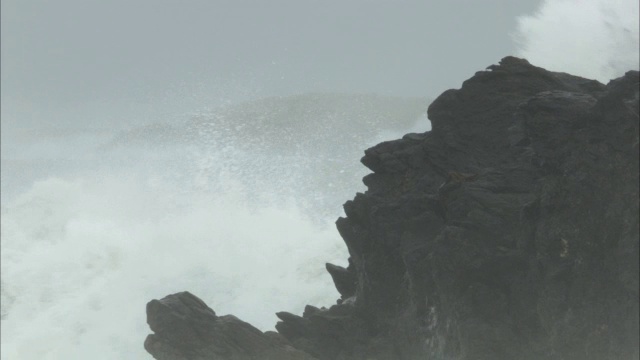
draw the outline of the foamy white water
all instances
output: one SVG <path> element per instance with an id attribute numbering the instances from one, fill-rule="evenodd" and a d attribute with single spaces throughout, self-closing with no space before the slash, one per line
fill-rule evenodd
<path id="1" fill-rule="evenodd" d="M 332 222 L 341 214 L 341 204 L 363 188 L 360 178 L 368 172 L 358 161 L 365 147 L 409 131 L 428 130 L 428 121 L 421 115 L 427 103 L 421 100 L 392 100 L 360 98 L 358 106 L 349 105 L 355 98 L 318 95 L 260 102 L 202 115 L 187 124 L 169 126 L 160 124 L 113 133 L 101 131 L 10 131 L 9 141 L 3 143 L 3 177 L 10 185 L 3 184 L 1 276 L 2 314 L 2 359 L 150 359 L 141 345 L 149 331 L 145 317 L 145 305 L 151 299 L 186 290 L 198 295 L 219 314 L 231 313 L 266 331 L 275 325 L 277 311 L 302 312 L 304 305 L 330 306 L 339 296 L 323 266 L 326 261 L 345 266 L 348 254 Z M 330 127 L 321 135 L 306 126 L 295 126 L 295 122 L 314 124 L 322 121 L 349 124 L 344 128 Z M 255 134 L 234 125 L 254 123 L 263 127 Z M 355 137 L 346 148 L 336 138 L 359 133 L 365 137 Z M 294 106 L 303 107 L 301 114 L 288 118 Z M 387 127 L 367 122 L 389 119 Z M 267 120 L 258 123 L 247 115 L 262 117 Z"/>
<path id="2" fill-rule="evenodd" d="M 319 228 L 291 207 L 253 209 L 245 205 L 241 195 L 232 191 L 221 196 L 175 195 L 180 190 L 124 174 L 116 174 L 111 177 L 70 179 L 51 178 L 37 183 L 2 211 L 3 258 L 2 263 L 3 295 L 3 359 L 22 359 L 145 358 L 140 344 L 147 329 L 143 309 L 147 301 L 178 291 L 188 290 L 200 296 L 221 314 L 234 313 L 264 329 L 272 328 L 276 320 L 273 314 L 284 309 L 300 312 L 305 303 L 328 306 L 334 299 L 330 279 L 324 274 L 323 261 L 343 263 L 346 258 L 341 241 L 330 226 Z"/>
<path id="3" fill-rule="evenodd" d="M 526 58 L 533 64 L 555 71 L 560 71 L 598 80 L 604 83 L 621 76 L 627 71 L 639 68 L 640 44 L 640 2 L 636 0 L 544 0 L 536 14 L 519 17 L 517 31 L 513 34 L 519 46 L 518 55 Z"/>

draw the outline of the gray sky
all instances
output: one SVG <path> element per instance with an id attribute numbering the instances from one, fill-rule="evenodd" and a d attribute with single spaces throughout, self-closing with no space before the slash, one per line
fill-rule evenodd
<path id="1" fill-rule="evenodd" d="M 223 101 L 316 91 L 381 93 L 393 95 L 434 97 L 448 88 L 455 87 L 478 70 L 516 51 L 509 34 L 515 32 L 517 16 L 532 13 L 539 4 L 538 0 L 468 0 L 414 1 L 354 0 L 298 1 L 112 0 L 2 0 L 2 100 L 12 111 L 2 111 L 7 115 L 19 113 L 18 108 L 40 109 L 44 113 L 95 102 L 150 104 L 161 103 L 168 107 L 201 107 Z"/>

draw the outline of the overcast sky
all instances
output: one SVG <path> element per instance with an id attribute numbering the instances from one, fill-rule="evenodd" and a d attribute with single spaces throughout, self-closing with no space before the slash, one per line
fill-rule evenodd
<path id="1" fill-rule="evenodd" d="M 459 87 L 463 80 L 507 55 L 526 57 L 535 65 L 605 81 L 638 67 L 638 0 L 253 0 L 2 0 L 1 7 L 2 125 L 40 123 L 50 124 L 88 122 L 108 127 L 133 121 L 172 121 L 172 116 L 225 103 L 277 95 L 288 95 L 314 91 L 364 93 L 434 98 L 446 89 Z M 160 120 L 162 112 L 171 115 Z"/>
<path id="2" fill-rule="evenodd" d="M 37 108 L 52 109 L 90 102 L 119 102 L 179 104 L 196 107 L 221 101 L 318 91 L 379 93 L 393 95 L 434 97 L 448 88 L 456 87 L 475 72 L 514 52 L 514 45 L 509 35 L 515 30 L 517 16 L 532 13 L 539 4 L 538 0 L 463 0 L 417 1 L 354 0 L 296 1 L 114 0 L 2 0 L 2 103 L 9 101 Z"/>

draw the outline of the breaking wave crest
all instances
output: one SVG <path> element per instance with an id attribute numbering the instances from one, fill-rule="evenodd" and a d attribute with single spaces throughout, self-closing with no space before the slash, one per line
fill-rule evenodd
<path id="1" fill-rule="evenodd" d="M 2 223 L 2 359 L 138 359 L 148 357 L 141 346 L 148 331 L 145 319 L 145 304 L 151 299 L 186 290 L 198 295 L 220 314 L 232 313 L 264 330 L 274 328 L 276 311 L 302 312 L 304 305 L 329 306 L 339 297 L 323 267 L 326 261 L 345 266 L 348 253 L 332 223 L 341 213 L 340 205 L 362 188 L 361 179 L 368 171 L 357 162 L 364 148 L 381 141 L 384 136 L 396 137 L 413 130 L 428 130 L 428 122 L 423 114 L 428 102 L 422 99 L 393 99 L 370 96 L 316 95 L 271 99 L 198 114 L 179 124 L 152 124 L 109 134 L 65 131 L 16 131 L 2 159 L 3 175 L 12 181 L 3 186 Z"/>

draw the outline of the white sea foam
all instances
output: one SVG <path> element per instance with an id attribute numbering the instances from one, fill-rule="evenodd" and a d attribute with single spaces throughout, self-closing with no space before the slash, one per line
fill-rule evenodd
<path id="1" fill-rule="evenodd" d="M 519 17 L 518 28 L 514 36 L 519 46 L 518 55 L 527 58 L 532 64 L 556 71 L 561 71 L 597 80 L 606 83 L 611 79 L 621 76 L 628 70 L 638 69 L 640 52 L 639 21 L 640 3 L 636 0 L 544 0 L 536 14 Z"/>
<path id="2" fill-rule="evenodd" d="M 226 115 L 216 114 L 190 125 L 190 131 L 156 125 L 98 137 L 91 131 L 75 132 L 42 130 L 33 135 L 12 136 L 12 143 L 3 143 L 3 177 L 21 185 L 3 187 L 1 239 L 2 359 L 150 359 L 141 345 L 149 331 L 145 317 L 145 304 L 152 299 L 187 290 L 200 297 L 219 314 L 231 313 L 263 330 L 274 329 L 276 311 L 302 312 L 304 305 L 331 306 L 339 296 L 323 266 L 326 261 L 345 266 L 349 255 L 332 222 L 342 213 L 339 205 L 363 189 L 360 178 L 368 172 L 358 161 L 363 149 L 383 139 L 368 129 L 370 138 L 354 139 L 349 148 L 329 146 L 338 134 L 331 128 L 309 142 L 309 134 L 285 138 L 276 136 L 255 138 L 274 129 L 251 134 L 242 130 L 222 133 L 220 138 L 206 132 L 222 124 L 211 122 Z M 326 105 L 339 113 L 355 134 L 360 123 L 384 111 L 376 100 L 352 113 L 342 107 L 351 105 Z M 410 129 L 427 103 L 416 101 L 415 113 L 403 111 L 395 120 L 406 125 L 394 134 L 389 126 L 383 135 L 396 138 L 408 131 L 427 130 L 427 122 L 423 117 L 421 128 Z M 290 119 L 286 121 L 319 122 L 328 115 L 316 113 L 305 119 Z M 300 98 L 268 106 L 280 107 L 300 103 Z M 294 151 L 288 152 L 279 147 L 285 139 Z M 237 124 L 244 111 L 231 120 Z M 309 102 L 320 108 L 318 98 Z"/>
<path id="3" fill-rule="evenodd" d="M 175 196 L 179 189 L 132 175 L 115 173 L 108 176 L 72 179 L 50 178 L 39 182 L 2 209 L 2 231 L 3 331 L 2 357 L 8 359 L 145 358 L 141 344 L 146 331 L 144 308 L 147 301 L 175 292 L 188 290 L 199 296 L 220 314 L 233 313 L 263 329 L 272 328 L 276 320 L 274 312 L 284 310 L 300 312 L 305 304 L 330 305 L 337 296 L 324 269 L 324 261 L 330 261 L 345 265 L 345 247 L 329 223 L 319 228 L 293 206 L 250 208 L 241 194 L 230 192 L 218 195 L 186 194 Z"/>

